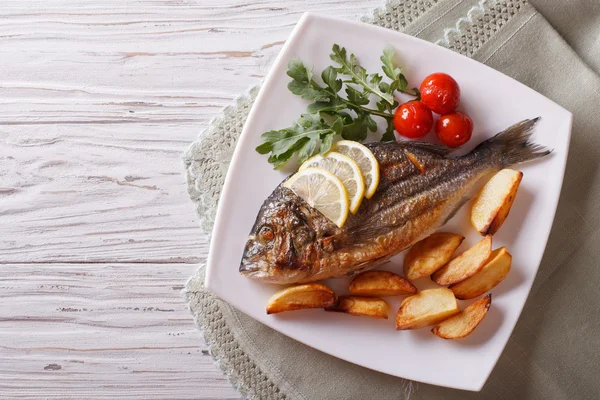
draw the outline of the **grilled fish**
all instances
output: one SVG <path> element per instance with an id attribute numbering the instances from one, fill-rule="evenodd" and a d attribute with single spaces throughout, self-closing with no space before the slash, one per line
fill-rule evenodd
<path id="1" fill-rule="evenodd" d="M 350 217 L 341 229 L 289 189 L 280 184 L 267 199 L 262 206 L 247 242 L 239 270 L 247 277 L 277 284 L 286 284 L 310 282 L 337 276 L 350 275 L 381 265 L 394 255 L 434 232 L 448 221 L 468 199 L 471 189 L 480 178 L 508 166 L 544 157 L 552 151 L 529 141 L 533 127 L 538 119 L 521 121 L 482 143 L 471 152 L 459 158 L 448 157 L 448 149 L 428 143 L 408 142 L 367 143 L 380 165 L 380 182 L 374 197 L 364 200 L 356 214 Z"/>

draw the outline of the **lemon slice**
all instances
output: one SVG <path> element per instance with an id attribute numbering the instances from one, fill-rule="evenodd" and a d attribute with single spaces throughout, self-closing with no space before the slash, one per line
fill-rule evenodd
<path id="1" fill-rule="evenodd" d="M 347 189 L 349 198 L 349 209 L 352 214 L 356 213 L 364 197 L 365 189 L 365 185 L 361 169 L 355 161 L 348 157 L 336 152 L 330 152 L 325 155 L 317 155 L 309 159 L 302 164 L 299 169 L 302 170 L 311 167 L 317 167 L 325 169 L 333 174 L 340 179 Z"/>
<path id="2" fill-rule="evenodd" d="M 366 189 L 365 192 L 365 197 L 368 199 L 373 196 L 378 186 L 380 177 L 378 161 L 367 147 L 357 142 L 348 140 L 343 140 L 334 144 L 333 150 L 349 157 L 355 161 L 359 166 L 363 174 Z"/>
<path id="3" fill-rule="evenodd" d="M 295 174 L 286 181 L 284 185 L 306 201 L 310 205 L 319 211 L 341 228 L 344 224 L 347 218 L 349 210 L 349 202 L 348 193 L 342 181 L 330 172 L 321 168 L 305 168 Z"/>

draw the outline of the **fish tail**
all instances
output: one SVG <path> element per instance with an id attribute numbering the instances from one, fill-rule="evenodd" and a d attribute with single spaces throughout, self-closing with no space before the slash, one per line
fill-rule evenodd
<path id="1" fill-rule="evenodd" d="M 530 161 L 547 156 L 553 150 L 530 141 L 534 126 L 539 121 L 540 117 L 535 118 L 522 121 L 513 125 L 489 139 L 483 142 L 475 149 L 474 153 L 487 153 L 491 150 L 495 157 L 503 167 Z"/>

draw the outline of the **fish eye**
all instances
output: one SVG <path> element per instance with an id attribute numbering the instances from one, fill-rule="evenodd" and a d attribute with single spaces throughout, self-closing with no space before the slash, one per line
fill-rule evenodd
<path id="1" fill-rule="evenodd" d="M 267 226 L 263 226 L 260 231 L 260 237 L 264 239 L 265 240 L 272 240 L 274 237 L 274 233 L 271 227 Z"/>

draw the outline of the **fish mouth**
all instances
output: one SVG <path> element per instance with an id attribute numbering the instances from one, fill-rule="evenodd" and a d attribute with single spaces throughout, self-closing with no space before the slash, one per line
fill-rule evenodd
<path id="1" fill-rule="evenodd" d="M 263 279 L 269 275 L 265 272 L 268 270 L 268 264 L 266 261 L 250 262 L 246 261 L 242 261 L 239 268 L 239 272 L 247 277 L 255 279 Z"/>

